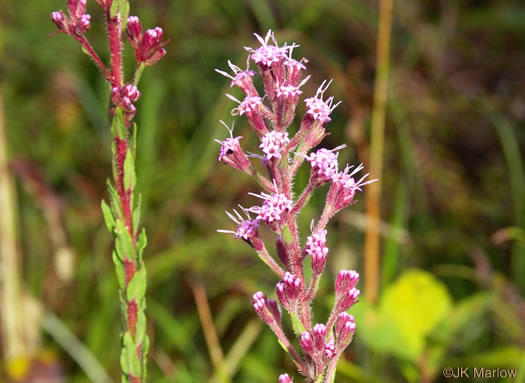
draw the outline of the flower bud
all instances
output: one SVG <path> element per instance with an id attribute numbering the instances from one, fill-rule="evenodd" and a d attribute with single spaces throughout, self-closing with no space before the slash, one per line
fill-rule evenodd
<path id="1" fill-rule="evenodd" d="M 221 145 L 220 153 L 218 159 L 219 162 L 222 162 L 238 170 L 246 173 L 250 175 L 254 175 L 255 173 L 254 169 L 249 159 L 244 152 L 241 147 L 239 142 L 242 137 L 243 136 L 233 137 L 232 133 L 233 131 L 233 126 L 230 130 L 223 121 L 221 121 L 227 128 L 230 132 L 230 137 L 223 141 L 215 140 L 217 142 Z"/>
<path id="2" fill-rule="evenodd" d="M 68 0 L 67 3 L 68 10 L 72 21 L 76 24 L 86 12 L 86 0 Z"/>
<path id="3" fill-rule="evenodd" d="M 325 342 L 323 353 L 323 358 L 325 362 L 326 362 L 332 359 L 335 355 L 335 346 L 333 342 L 331 341 L 326 343 Z"/>
<path id="4" fill-rule="evenodd" d="M 277 302 L 273 299 L 268 299 L 267 301 L 267 305 L 270 312 L 271 312 L 277 323 L 280 323 L 281 319 L 281 315 Z"/>
<path id="5" fill-rule="evenodd" d="M 256 292 L 252 297 L 252 304 L 255 310 L 261 318 L 265 323 L 270 324 L 274 322 L 275 318 L 268 306 L 268 302 L 265 295 L 261 292 Z"/>
<path id="6" fill-rule="evenodd" d="M 139 44 L 142 37 L 142 26 L 140 20 L 137 16 L 130 16 L 127 21 L 127 29 L 126 31 L 130 41 L 133 46 L 133 47 L 137 48 Z"/>
<path id="7" fill-rule="evenodd" d="M 342 296 L 339 306 L 339 310 L 342 311 L 346 311 L 352 306 L 356 303 L 358 302 L 358 298 L 360 294 L 360 290 L 356 289 L 357 288 L 352 288 L 352 289 Z"/>
<path id="8" fill-rule="evenodd" d="M 279 376 L 279 383 L 293 383 L 293 381 L 289 376 L 288 374 L 283 374 Z"/>
<path id="9" fill-rule="evenodd" d="M 81 16 L 76 26 L 79 33 L 83 34 L 89 30 L 91 26 L 90 21 L 91 17 L 89 14 L 85 14 Z"/>
<path id="10" fill-rule="evenodd" d="M 307 243 L 305 247 L 305 252 L 311 256 L 311 264 L 312 270 L 315 274 L 320 275 L 323 271 L 326 264 L 327 256 L 329 250 L 326 244 L 326 238 L 327 230 L 319 230 L 307 238 Z"/>
<path id="11" fill-rule="evenodd" d="M 338 348 L 342 343 L 345 348 L 347 344 L 349 344 L 354 332 L 355 332 L 356 326 L 355 322 L 354 317 L 346 312 L 341 312 L 338 317 L 335 326 L 335 331 L 338 344 Z"/>
<path id="12" fill-rule="evenodd" d="M 321 351 L 324 349 L 324 344 L 325 346 L 327 332 L 326 327 L 324 324 L 316 324 L 313 329 L 313 340 L 314 346 L 316 350 Z"/>
<path id="13" fill-rule="evenodd" d="M 69 30 L 68 21 L 67 17 L 63 11 L 56 11 L 51 13 L 51 19 L 58 29 L 59 32 L 65 33 L 69 33 Z"/>
<path id="14" fill-rule="evenodd" d="M 315 351 L 314 350 L 313 338 L 312 338 L 311 334 L 307 331 L 306 331 L 302 333 L 300 340 L 300 345 L 305 354 L 309 355 L 313 355 Z"/>
<path id="15" fill-rule="evenodd" d="M 341 270 L 338 274 L 336 278 L 335 285 L 335 289 L 336 295 L 340 295 L 345 293 L 356 286 L 359 280 L 359 273 L 353 270 Z"/>

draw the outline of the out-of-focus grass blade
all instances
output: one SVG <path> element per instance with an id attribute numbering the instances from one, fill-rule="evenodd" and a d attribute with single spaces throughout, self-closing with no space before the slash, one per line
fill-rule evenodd
<path id="1" fill-rule="evenodd" d="M 41 324 L 44 330 L 48 332 L 51 336 L 63 349 L 67 351 L 70 356 L 76 361 L 92 382 L 99 383 L 111 383 L 113 382 L 102 366 L 93 354 L 67 327 L 54 313 L 49 311 L 44 314 Z"/>
<path id="2" fill-rule="evenodd" d="M 254 0 L 250 0 L 250 3 L 254 12 L 256 18 L 264 33 L 267 29 L 275 29 L 276 25 L 275 19 L 273 15 L 272 10 L 269 6 L 268 2 L 264 1 Z"/>
<path id="3" fill-rule="evenodd" d="M 525 228 L 525 177 L 523 161 L 521 157 L 517 138 L 512 128 L 507 119 L 502 116 L 492 114 L 491 118 L 500 140 L 509 171 L 510 182 L 514 206 L 514 210 L 516 225 L 521 228 Z M 513 247 L 512 254 L 512 261 L 514 277 L 523 294 L 525 291 L 525 285 L 523 282 L 525 279 L 525 245 L 520 242 L 516 242 Z"/>

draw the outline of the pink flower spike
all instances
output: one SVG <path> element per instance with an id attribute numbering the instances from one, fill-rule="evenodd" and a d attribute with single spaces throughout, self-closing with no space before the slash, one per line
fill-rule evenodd
<path id="1" fill-rule="evenodd" d="M 279 376 L 279 383 L 293 383 L 293 379 L 290 378 L 288 374 L 283 374 Z"/>
<path id="2" fill-rule="evenodd" d="M 280 159 L 282 154 L 285 150 L 287 145 L 290 141 L 287 132 L 271 131 L 262 137 L 261 143 L 259 147 L 264 153 L 267 159 L 270 160 L 273 158 Z"/>

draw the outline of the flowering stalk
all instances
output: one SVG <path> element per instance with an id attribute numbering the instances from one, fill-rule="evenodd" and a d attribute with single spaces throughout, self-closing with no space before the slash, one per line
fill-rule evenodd
<path id="1" fill-rule="evenodd" d="M 245 48 L 249 53 L 247 69 L 243 70 L 229 62 L 233 74 L 217 70 L 221 74 L 231 79 L 231 87 L 238 86 L 246 97 L 241 101 L 230 95 L 226 95 L 240 105 L 232 110 L 232 115 L 245 115 L 260 141 L 261 154 L 245 154 L 240 144 L 241 137 L 234 137 L 232 128 L 227 127 L 231 137 L 217 143 L 221 145 L 219 161 L 250 176 L 255 177 L 264 190 L 258 194 L 249 193 L 263 201 L 261 205 L 241 209 L 245 216 L 234 210 L 234 214 L 226 213 L 237 225 L 237 230 L 218 230 L 244 240 L 275 273 L 280 280 L 276 286 L 277 302 L 259 291 L 253 295 L 252 304 L 263 321 L 268 324 L 285 350 L 290 354 L 298 369 L 308 383 L 328 383 L 334 381 L 338 359 L 352 340 L 355 329 L 354 318 L 346 311 L 358 301 L 359 291 L 356 287 L 360 276 L 356 271 L 340 270 L 335 282 L 335 303 L 327 322 L 313 325 L 311 305 L 326 264 L 329 249 L 326 244 L 327 222 L 340 210 L 356 202 L 354 198 L 363 186 L 377 180 L 366 180 L 368 173 L 356 181 L 354 177 L 364 166 L 346 166 L 344 170 L 339 170 L 338 153 L 345 145 L 330 149 L 323 148 L 311 153 L 326 135 L 325 124 L 330 122 L 330 115 L 338 104 L 333 105 L 333 96 L 325 99 L 324 95 L 331 82 L 323 82 L 314 97 L 305 99 L 306 109 L 298 131 L 291 137 L 288 129 L 294 118 L 302 87 L 311 77 L 302 78 L 307 60 L 298 61 L 291 57 L 296 44 L 279 46 L 270 30 L 264 39 L 255 34 L 261 46 L 256 49 Z M 313 193 L 320 187 L 329 184 L 324 209 L 316 225 L 312 221 L 311 234 L 303 245 L 300 240 L 297 227 L 297 218 Z M 296 197 L 292 186 L 298 169 L 306 160 L 311 166 L 310 180 L 304 190 Z M 259 234 L 259 228 L 264 225 L 276 234 L 275 247 L 278 260 L 269 253 Z M 297 352 L 282 327 L 281 318 L 282 309 L 289 314 L 301 351 Z M 260 96 L 252 81 L 256 73 L 248 68 L 250 60 L 257 65 L 264 87 L 264 97 Z M 260 174 L 251 163 L 249 157 L 259 158 L 267 176 Z M 309 256 L 311 261 L 311 278 L 307 281 L 304 261 Z M 279 383 L 292 383 L 288 374 L 279 376 Z"/>
<path id="2" fill-rule="evenodd" d="M 132 383 L 146 382 L 146 358 L 150 341 L 146 333 L 145 299 L 146 285 L 146 272 L 142 255 L 147 241 L 144 229 L 139 230 L 140 212 L 140 197 L 135 199 L 136 176 L 135 171 L 136 139 L 136 125 L 132 122 L 136 112 L 135 104 L 141 95 L 137 87 L 143 67 L 152 65 L 164 56 L 166 42 L 162 42 L 163 32 L 161 28 L 150 29 L 143 33 L 141 23 L 136 16 L 129 17 L 129 0 L 96 0 L 103 10 L 105 16 L 110 55 L 110 67 L 106 67 L 85 36 L 90 27 L 91 16 L 86 13 L 86 0 L 67 0 L 68 16 L 62 11 L 53 12 L 50 17 L 58 29 L 56 33 L 63 33 L 73 36 L 81 45 L 83 50 L 94 62 L 111 87 L 111 100 L 109 112 L 113 137 L 112 154 L 113 184 L 108 181 L 108 189 L 110 196 L 110 207 L 102 200 L 102 210 L 107 227 L 116 239 L 113 257 L 119 284 L 123 326 L 122 337 L 121 368 L 124 381 Z M 134 49 L 137 62 L 136 69 L 131 82 L 125 83 L 122 65 L 123 34 L 126 29 L 128 40 Z"/>

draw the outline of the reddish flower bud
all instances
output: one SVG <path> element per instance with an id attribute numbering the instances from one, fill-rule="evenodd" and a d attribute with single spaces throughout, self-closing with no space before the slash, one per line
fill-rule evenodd
<path id="1" fill-rule="evenodd" d="M 293 381 L 289 376 L 288 374 L 283 374 L 279 376 L 279 383 L 293 383 Z"/>
<path id="2" fill-rule="evenodd" d="M 270 312 L 271 312 L 277 323 L 280 323 L 281 319 L 281 314 L 278 305 L 276 301 L 272 299 L 268 299 L 267 301 L 267 305 Z"/>
<path id="3" fill-rule="evenodd" d="M 275 319 L 273 315 L 268 306 L 268 302 L 263 292 L 258 292 L 253 295 L 252 300 L 252 304 L 255 310 L 259 315 L 264 322 L 268 324 L 274 323 Z"/>
<path id="4" fill-rule="evenodd" d="M 356 289 L 357 288 L 352 288 L 352 289 L 345 293 L 341 298 L 339 305 L 339 310 L 342 311 L 346 311 L 352 306 L 356 303 L 358 302 L 358 298 L 360 294 L 360 290 Z"/>
<path id="5" fill-rule="evenodd" d="M 91 16 L 88 14 L 83 14 L 78 21 L 76 26 L 79 33 L 83 34 L 89 30 L 91 26 L 90 22 Z"/>
<path id="6" fill-rule="evenodd" d="M 327 362 L 332 359 L 335 355 L 335 347 L 334 343 L 330 341 L 330 342 L 325 343 L 323 353 L 323 358 L 325 362 Z"/>
<path id="7" fill-rule="evenodd" d="M 221 144 L 220 155 L 219 153 L 218 161 L 226 164 L 238 170 L 246 173 L 253 176 L 255 173 L 254 169 L 249 159 L 244 152 L 241 147 L 239 141 L 243 136 L 233 137 L 233 124 L 231 129 L 222 121 L 220 121 L 227 129 L 230 133 L 230 137 L 223 141 L 218 140 L 214 140 L 220 144 Z"/>
<path id="8" fill-rule="evenodd" d="M 137 48 L 139 44 L 142 37 L 142 26 L 140 20 L 137 16 L 130 16 L 127 21 L 127 29 L 126 31 L 130 41 L 133 46 L 133 47 Z"/>
<path id="9" fill-rule="evenodd" d="M 67 17 L 63 11 L 56 11 L 51 13 L 51 19 L 53 23 L 57 26 L 59 32 L 65 33 L 69 33 L 69 22 Z"/>
<path id="10" fill-rule="evenodd" d="M 338 317 L 335 326 L 335 331 L 338 343 L 338 347 L 346 347 L 350 342 L 354 332 L 355 332 L 356 326 L 355 322 L 354 317 L 346 312 L 341 312 Z"/>
<path id="11" fill-rule="evenodd" d="M 313 343 L 316 350 L 321 351 L 324 349 L 324 344 L 325 346 L 327 332 L 326 327 L 324 324 L 316 324 L 313 329 Z"/>
<path id="12" fill-rule="evenodd" d="M 312 356 L 315 353 L 313 339 L 311 334 L 307 331 L 302 333 L 300 340 L 300 345 L 305 354 Z"/>
<path id="13" fill-rule="evenodd" d="M 348 291 L 356 286 L 359 280 L 359 273 L 353 270 L 341 270 L 338 274 L 336 278 L 335 285 L 335 289 L 336 295 L 344 294 Z"/>
<path id="14" fill-rule="evenodd" d="M 323 271 L 326 264 L 327 256 L 329 250 L 326 244 L 326 238 L 327 230 L 319 230 L 307 238 L 307 243 L 305 247 L 305 252 L 311 256 L 311 266 L 314 274 L 320 275 Z"/>

